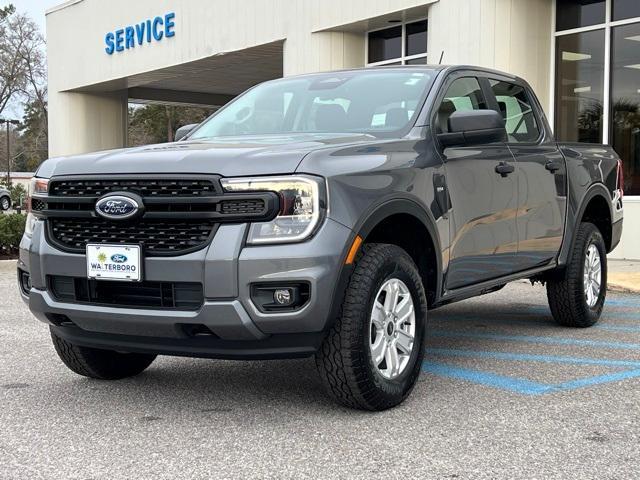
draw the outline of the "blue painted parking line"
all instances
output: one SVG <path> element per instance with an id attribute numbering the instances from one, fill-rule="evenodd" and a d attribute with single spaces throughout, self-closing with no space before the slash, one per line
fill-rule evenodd
<path id="1" fill-rule="evenodd" d="M 617 332 L 640 333 L 640 326 L 624 325 L 599 324 L 598 324 L 593 327 L 591 327 L 599 330 L 603 330 Z"/>
<path id="2" fill-rule="evenodd" d="M 468 381 L 482 385 L 526 395 L 538 395 L 563 391 L 569 391 L 581 388 L 636 378 L 640 378 L 640 369 L 628 370 L 563 382 L 558 384 L 544 384 L 530 381 L 525 379 L 459 367 L 433 362 L 424 362 L 422 371 L 440 376 Z"/>
<path id="3" fill-rule="evenodd" d="M 610 373 L 572 380 L 555 384 L 548 384 L 532 381 L 524 378 L 508 376 L 484 371 L 456 366 L 430 360 L 425 360 L 422 367 L 422 371 L 439 376 L 467 381 L 490 387 L 509 391 L 525 395 L 539 395 L 562 391 L 568 391 L 608 383 L 631 379 L 640 378 L 640 362 L 635 361 L 589 358 L 502 352 L 431 348 L 426 351 L 429 356 L 444 357 L 485 358 L 500 360 L 573 364 L 578 365 L 592 365 L 612 367 L 628 367 L 623 370 L 618 370 Z"/>
<path id="4" fill-rule="evenodd" d="M 436 317 L 436 320 L 440 320 L 462 322 L 477 322 L 484 321 L 491 324 L 518 325 L 523 326 L 540 325 L 557 326 L 556 322 L 551 317 L 543 318 L 534 314 L 515 313 L 509 313 L 501 314 L 498 316 L 510 318 L 490 318 L 459 315 L 452 316 L 450 315 Z M 604 323 L 597 324 L 590 328 L 598 330 L 633 333 L 640 333 L 640 327 L 637 323 L 629 324 L 615 324 Z M 529 319 L 524 319 L 521 317 L 528 317 Z"/>
<path id="5" fill-rule="evenodd" d="M 635 361 L 608 359 L 589 358 L 577 357 L 548 355 L 487 351 L 480 351 L 440 348 L 427 348 L 427 355 L 454 357 L 477 358 L 484 358 L 513 361 L 526 361 L 552 363 L 560 363 L 582 365 L 595 365 L 617 367 L 632 367 L 640 369 L 640 361 Z"/>
<path id="6" fill-rule="evenodd" d="M 532 395 L 537 395 L 545 393 L 549 391 L 549 386 L 526 380 L 471 369 L 467 369 L 434 362 L 424 362 L 422 371 L 440 376 L 464 380 L 483 385 L 511 391 L 516 393 Z"/>
<path id="7" fill-rule="evenodd" d="M 640 320 L 640 303 L 622 308 L 631 308 L 635 307 L 635 311 L 618 310 L 622 307 L 611 305 L 612 308 L 607 308 L 609 305 L 609 300 L 605 305 L 605 309 L 602 314 L 604 318 L 610 317 L 635 319 Z M 530 306 L 526 308 L 527 312 L 520 312 L 522 311 L 508 313 L 511 314 L 520 316 L 523 315 L 541 315 L 551 318 L 551 313 L 548 307 L 536 306 Z"/>
<path id="8" fill-rule="evenodd" d="M 572 338 L 535 336 L 525 335 L 512 335 L 488 333 L 480 333 L 464 332 L 445 330 L 430 330 L 428 335 L 435 337 L 483 339 L 499 341 L 508 341 L 530 343 L 559 345 L 576 346 L 585 346 L 599 348 L 604 348 L 628 350 L 640 350 L 640 344 L 632 343 L 606 341 L 574 339 Z"/>
<path id="9" fill-rule="evenodd" d="M 629 379 L 638 378 L 640 377 L 640 369 L 634 370 L 627 370 L 591 377 L 584 378 L 565 382 L 555 385 L 554 390 L 570 390 L 603 384 L 604 383 L 610 383 Z"/>
<path id="10" fill-rule="evenodd" d="M 640 308 L 640 300 L 636 299 L 625 299 L 615 298 L 613 299 L 608 299 L 605 301 L 605 305 L 621 306 L 626 307 L 633 307 Z"/>

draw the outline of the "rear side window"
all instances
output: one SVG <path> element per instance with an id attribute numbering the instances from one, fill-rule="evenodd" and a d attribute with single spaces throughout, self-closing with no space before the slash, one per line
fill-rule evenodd
<path id="1" fill-rule="evenodd" d="M 483 110 L 488 108 L 482 92 L 481 88 L 477 79 L 473 77 L 464 77 L 454 80 L 448 88 L 438 110 L 436 118 L 436 125 L 438 133 L 448 133 L 448 120 L 452 113 L 456 111 L 460 111 Z"/>
<path id="2" fill-rule="evenodd" d="M 498 105 L 498 111 L 504 118 L 509 142 L 533 142 L 538 139 L 540 132 L 530 99 L 524 87 L 513 83 L 490 79 L 489 81 Z"/>

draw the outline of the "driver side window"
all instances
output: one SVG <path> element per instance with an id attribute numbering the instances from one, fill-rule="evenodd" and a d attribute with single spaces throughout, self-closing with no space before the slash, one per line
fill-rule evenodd
<path id="1" fill-rule="evenodd" d="M 436 125 L 437 133 L 449 133 L 448 120 L 452 113 L 456 111 L 487 110 L 487 104 L 478 81 L 475 77 L 463 77 L 457 79 L 449 86 L 443 99 L 438 109 L 436 117 Z"/>

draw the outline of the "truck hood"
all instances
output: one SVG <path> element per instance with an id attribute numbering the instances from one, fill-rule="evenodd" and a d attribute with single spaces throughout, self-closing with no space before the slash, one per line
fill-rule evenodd
<path id="1" fill-rule="evenodd" d="M 64 157 L 52 158 L 43 163 L 36 174 L 41 177 L 49 177 L 63 175 L 83 175 L 162 173 L 218 174 L 226 177 L 233 176 L 293 173 L 307 153 L 318 149 L 369 143 L 377 140 L 374 136 L 358 134 L 295 134 L 286 136 L 276 135 L 230 137 L 185 141 L 114 150 Z"/>

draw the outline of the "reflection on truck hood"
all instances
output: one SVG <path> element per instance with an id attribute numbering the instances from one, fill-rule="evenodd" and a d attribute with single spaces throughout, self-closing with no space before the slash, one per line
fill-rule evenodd
<path id="1" fill-rule="evenodd" d="M 37 172 L 37 176 L 48 177 L 57 175 L 151 173 L 207 173 L 233 176 L 293 173 L 305 155 L 311 151 L 332 146 L 343 146 L 371 142 L 376 140 L 374 136 L 358 134 L 294 134 L 292 135 L 275 135 L 211 138 L 213 139 L 187 141 L 105 151 L 74 156 L 53 158 L 44 162 Z"/>

